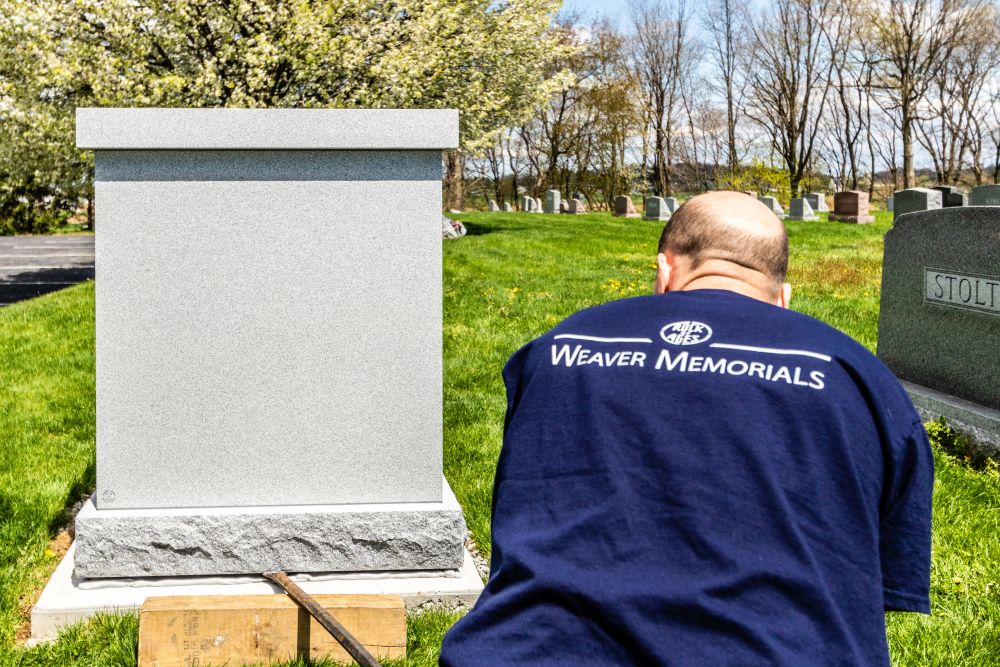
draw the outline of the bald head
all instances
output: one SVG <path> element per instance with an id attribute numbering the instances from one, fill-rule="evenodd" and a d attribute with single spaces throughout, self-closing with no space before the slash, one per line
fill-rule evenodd
<path id="1" fill-rule="evenodd" d="M 741 280 L 767 293 L 774 294 L 781 290 L 787 273 L 788 253 L 788 240 L 784 225 L 769 208 L 752 197 L 739 192 L 715 191 L 691 198 L 676 211 L 664 229 L 660 239 L 659 252 L 685 260 L 686 271 L 694 275 L 701 273 L 720 273 L 736 280 Z"/>

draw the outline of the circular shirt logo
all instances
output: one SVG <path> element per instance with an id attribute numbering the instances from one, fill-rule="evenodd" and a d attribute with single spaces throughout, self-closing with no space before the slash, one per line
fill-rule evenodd
<path id="1" fill-rule="evenodd" d="M 708 340 L 712 335 L 712 329 L 706 324 L 694 321 L 679 321 L 665 325 L 660 332 L 660 337 L 668 344 L 681 346 L 697 344 Z"/>

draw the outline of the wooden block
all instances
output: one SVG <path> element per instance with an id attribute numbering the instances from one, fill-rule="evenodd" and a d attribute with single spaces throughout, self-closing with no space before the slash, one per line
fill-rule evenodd
<path id="1" fill-rule="evenodd" d="M 235 665 L 301 658 L 326 658 L 352 664 L 352 659 L 336 640 L 288 596 L 278 594 L 246 596 L 174 596 L 147 599 L 140 611 L 139 667 L 194 667 L 200 665 Z M 377 658 L 393 658 L 406 657 L 406 616 L 404 603 L 399 596 L 364 595 L 318 595 L 314 598 L 326 609 Z"/>

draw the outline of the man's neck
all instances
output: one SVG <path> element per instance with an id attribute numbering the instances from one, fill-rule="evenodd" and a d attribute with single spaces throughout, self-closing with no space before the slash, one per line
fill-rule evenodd
<path id="1" fill-rule="evenodd" d="M 695 276 L 681 285 L 676 291 L 686 291 L 704 289 L 711 289 L 731 291 L 751 298 L 769 303 L 774 303 L 776 299 L 771 295 L 744 281 L 730 276 L 714 274 Z"/>

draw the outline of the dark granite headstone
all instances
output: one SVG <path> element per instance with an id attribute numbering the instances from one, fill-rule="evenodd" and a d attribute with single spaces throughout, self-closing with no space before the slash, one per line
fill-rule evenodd
<path id="1" fill-rule="evenodd" d="M 1000 206 L 1000 184 L 989 184 L 991 185 L 976 186 L 972 191 L 969 197 L 969 206 Z"/>
<path id="2" fill-rule="evenodd" d="M 967 205 L 967 194 L 963 191 L 953 186 L 937 186 L 932 189 L 942 192 L 942 208 L 955 207 Z"/>
<path id="3" fill-rule="evenodd" d="M 622 195 L 615 198 L 615 210 L 613 215 L 616 217 L 636 218 L 640 217 L 630 196 Z"/>
<path id="4" fill-rule="evenodd" d="M 548 214 L 560 213 L 561 194 L 559 190 L 552 189 L 546 192 L 546 197 L 544 207 L 544 212 Z"/>
<path id="5" fill-rule="evenodd" d="M 583 202 L 580 199 L 574 198 L 569 202 L 569 207 L 568 214 L 581 214 L 586 213 L 586 208 Z"/>
<path id="6" fill-rule="evenodd" d="M 819 219 L 814 213 L 809 201 L 805 198 L 792 198 L 790 204 L 790 211 L 787 218 L 791 220 L 810 221 L 815 221 Z"/>
<path id="7" fill-rule="evenodd" d="M 772 196 L 762 196 L 757 198 L 761 203 L 765 204 L 777 217 L 783 219 L 785 215 L 784 211 L 777 199 Z"/>
<path id="8" fill-rule="evenodd" d="M 894 218 L 913 212 L 940 209 L 942 205 L 943 194 L 938 190 L 925 188 L 911 188 L 899 191 L 894 194 Z"/>
<path id="9" fill-rule="evenodd" d="M 669 220 L 671 213 L 664 198 L 658 197 L 648 197 L 645 201 L 645 212 L 644 219 L 648 220 L 665 221 Z"/>
<path id="10" fill-rule="evenodd" d="M 877 356 L 901 379 L 919 386 L 910 395 L 920 394 L 919 387 L 972 403 L 956 415 L 938 410 L 952 420 L 979 428 L 978 439 L 987 443 L 991 410 L 996 428 L 1000 428 L 1000 304 L 1000 207 L 965 207 L 915 212 L 898 217 L 885 239 Z M 1000 447 L 1000 430 L 992 443 Z M 915 403 L 929 411 L 915 396 Z"/>
<path id="11" fill-rule="evenodd" d="M 867 192 L 857 191 L 841 191 L 834 194 L 834 209 L 828 220 L 857 224 L 863 224 L 873 222 L 875 218 L 869 214 L 869 200 Z"/>
<path id="12" fill-rule="evenodd" d="M 808 201 L 810 206 L 814 212 L 829 212 L 824 193 L 818 192 L 812 192 L 804 195 L 804 198 Z"/>
<path id="13" fill-rule="evenodd" d="M 565 200 L 561 200 L 560 203 L 560 213 L 568 213 L 569 211 L 569 205 L 567 201 Z"/>

